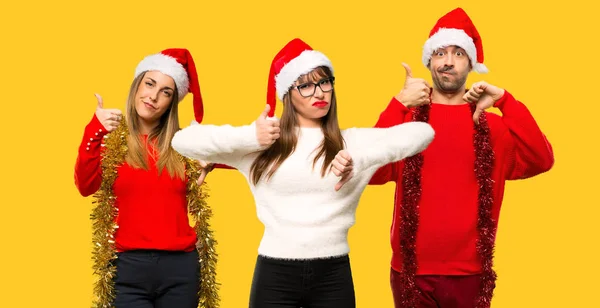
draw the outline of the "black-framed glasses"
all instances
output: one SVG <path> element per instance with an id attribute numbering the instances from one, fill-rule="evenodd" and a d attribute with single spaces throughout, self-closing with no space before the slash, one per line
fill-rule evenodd
<path id="1" fill-rule="evenodd" d="M 314 95 L 316 90 L 317 86 L 321 89 L 322 92 L 329 92 L 333 90 L 333 88 L 335 77 L 329 77 L 320 80 L 316 83 L 309 82 L 301 84 L 297 86 L 294 86 L 302 97 L 310 97 Z"/>

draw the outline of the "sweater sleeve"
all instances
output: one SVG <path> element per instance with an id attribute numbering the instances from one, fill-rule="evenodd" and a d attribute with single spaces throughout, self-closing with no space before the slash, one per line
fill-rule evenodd
<path id="1" fill-rule="evenodd" d="M 215 164 L 214 167 L 214 169 L 235 169 L 235 168 L 222 164 Z"/>
<path id="2" fill-rule="evenodd" d="M 205 125 L 201 124 L 191 125 L 178 131 L 174 136 L 172 140 L 172 148 L 182 155 L 193 159 L 209 161 L 218 164 L 229 166 L 238 169 L 244 156 L 251 153 L 262 149 L 256 137 L 256 133 L 255 122 L 249 125 L 236 127 L 229 125 Z"/>
<path id="3" fill-rule="evenodd" d="M 107 133 L 107 131 L 94 114 L 93 118 L 85 128 L 82 140 L 79 147 L 75 167 L 74 178 L 76 187 L 82 196 L 88 196 L 93 194 L 99 189 L 102 180 L 101 165 L 102 139 Z"/>
<path id="4" fill-rule="evenodd" d="M 554 162 L 553 148 L 537 124 L 530 112 L 524 104 L 518 101 L 506 90 L 504 96 L 494 104 L 502 113 L 502 119 L 508 130 L 502 140 L 508 149 L 506 163 L 507 163 L 505 176 L 507 180 L 512 180 L 529 178 L 552 169 Z"/>
<path id="5" fill-rule="evenodd" d="M 388 128 L 354 128 L 354 138 L 352 138 L 355 143 L 349 150 L 351 156 L 354 162 L 356 173 L 361 172 L 368 169 L 381 167 L 392 162 L 397 162 L 421 152 L 431 143 L 434 137 L 434 131 L 428 123 L 420 122 L 408 122 Z"/>
<path id="6" fill-rule="evenodd" d="M 400 102 L 394 97 L 393 97 L 385 110 L 381 114 L 375 126 L 377 128 L 385 128 L 404 123 L 406 117 L 410 110 Z M 398 171 L 400 162 L 393 162 L 380 167 L 373 175 L 369 183 L 371 185 L 382 185 L 388 183 L 386 182 L 395 181 L 398 177 Z"/>
<path id="7" fill-rule="evenodd" d="M 394 97 L 393 97 L 388 105 L 384 111 L 380 115 L 375 127 L 382 128 L 392 127 L 393 126 L 404 123 L 405 119 L 408 114 L 410 110 Z"/>

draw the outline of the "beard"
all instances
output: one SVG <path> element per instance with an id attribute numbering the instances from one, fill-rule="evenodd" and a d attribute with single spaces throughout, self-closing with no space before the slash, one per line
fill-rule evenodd
<path id="1" fill-rule="evenodd" d="M 465 84 L 469 73 L 462 74 L 462 75 L 458 73 L 451 67 L 446 66 L 436 71 L 436 73 L 432 75 L 433 82 L 438 89 L 442 92 L 451 94 L 458 92 Z M 441 74 L 445 72 L 451 74 L 449 77 Z"/>

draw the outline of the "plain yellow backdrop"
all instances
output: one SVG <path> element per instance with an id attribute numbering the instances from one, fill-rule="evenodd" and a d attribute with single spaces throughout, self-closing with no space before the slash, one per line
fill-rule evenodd
<path id="1" fill-rule="evenodd" d="M 554 147 L 556 162 L 552 171 L 529 180 L 508 183 L 499 227 L 495 263 L 499 277 L 492 307 L 598 307 L 596 295 L 598 288 L 598 172 L 598 113 L 597 76 L 599 69 L 595 41 L 598 9 L 579 0 L 539 6 L 521 0 L 500 2 L 470 1 L 370 1 L 366 2 L 334 1 L 88 1 L 7 2 L 0 9 L 1 147 L 0 300 L 1 307 L 89 307 L 92 297 L 90 198 L 80 197 L 73 183 L 73 168 L 84 129 L 96 108 L 95 91 L 103 96 L 106 108 L 123 108 L 135 66 L 143 57 L 169 47 L 188 47 L 195 59 L 206 109 L 205 123 L 243 125 L 255 119 L 264 107 L 270 61 L 284 44 L 298 36 L 331 57 L 336 71 L 340 125 L 372 127 L 392 96 L 400 90 L 404 81 L 403 61 L 412 66 L 415 77 L 431 78 L 420 61 L 422 46 L 437 19 L 460 4 L 472 18 L 482 37 L 489 75 L 470 74 L 468 85 L 481 79 L 506 89 L 527 105 Z M 218 270 L 223 308 L 246 307 L 258 246 L 263 230 L 256 218 L 252 196 L 243 177 L 235 171 L 216 170 L 208 176 L 220 259 Z M 389 281 L 390 244 L 389 239 L 394 183 L 379 187 L 368 186 L 359 205 L 356 224 L 350 231 L 351 258 L 358 307 L 393 307 Z M 193 118 L 190 96 L 181 103 L 181 126 L 187 126 Z"/>

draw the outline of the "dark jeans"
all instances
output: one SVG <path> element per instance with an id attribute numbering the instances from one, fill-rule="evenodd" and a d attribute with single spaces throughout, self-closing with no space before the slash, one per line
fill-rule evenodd
<path id="1" fill-rule="evenodd" d="M 151 250 L 136 250 L 119 253 L 116 262 L 117 269 L 115 281 L 116 297 L 114 304 L 116 308 L 196 308 L 198 304 L 199 278 L 200 263 L 197 251 L 187 252 L 175 252 Z"/>
<path id="2" fill-rule="evenodd" d="M 415 280 L 416 285 L 419 292 L 419 304 L 418 308 L 475 308 L 480 286 L 480 275 L 451 276 L 449 275 L 418 275 Z M 404 308 L 400 302 L 400 274 L 391 268 L 390 281 L 395 302 L 395 308 Z"/>
<path id="3" fill-rule="evenodd" d="M 258 256 L 252 284 L 249 307 L 256 308 L 355 308 L 355 295 L 349 257 L 345 256 L 324 259 L 296 260 L 275 259 L 262 256 Z"/>

